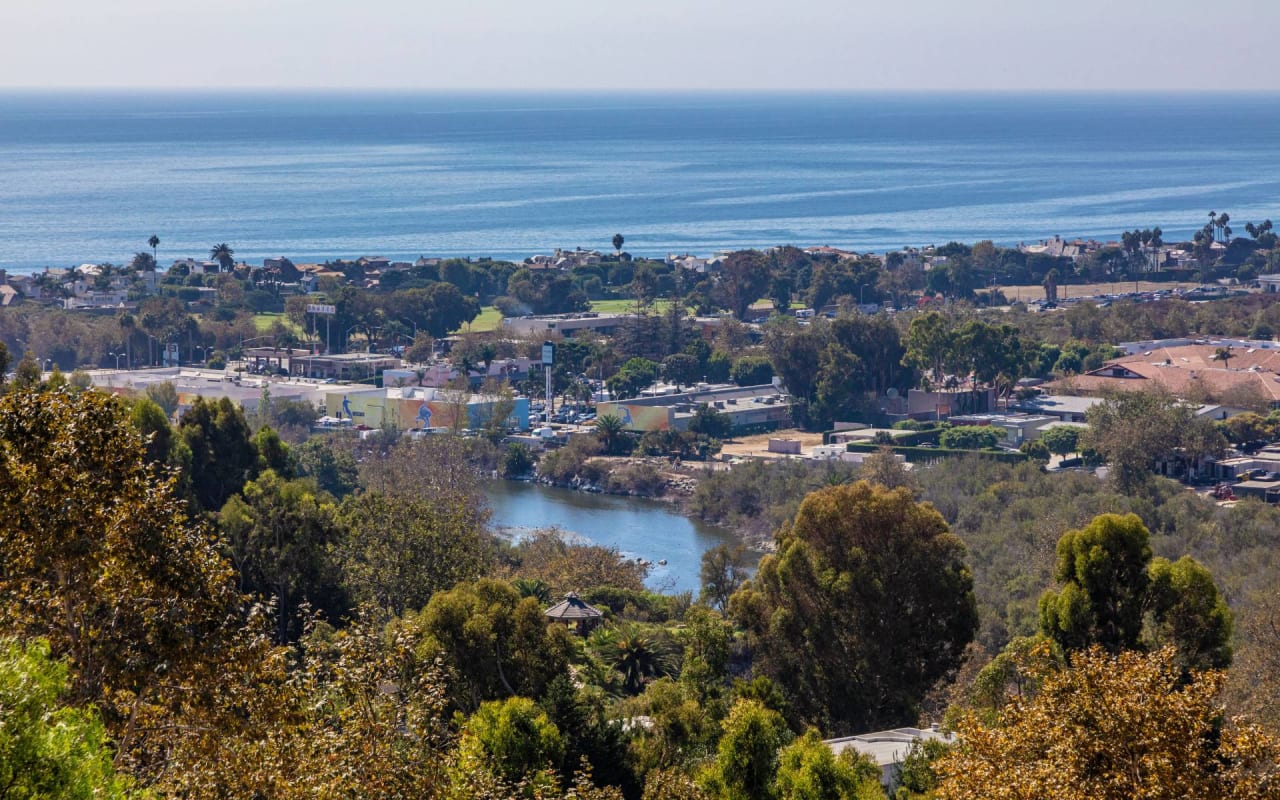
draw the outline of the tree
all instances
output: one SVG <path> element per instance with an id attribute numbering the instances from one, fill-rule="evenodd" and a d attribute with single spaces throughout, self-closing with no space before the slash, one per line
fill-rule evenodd
<path id="1" fill-rule="evenodd" d="M 172 419 L 179 406 L 179 398 L 173 383 L 168 380 L 147 385 L 145 392 L 146 398 L 156 404 L 168 418 Z"/>
<path id="2" fill-rule="evenodd" d="M 779 764 L 779 751 L 793 737 L 781 715 L 755 700 L 740 700 L 734 704 L 723 724 L 723 733 L 717 748 L 716 759 L 706 772 L 702 783 L 720 800 L 771 800 L 778 797 L 775 781 Z"/>
<path id="3" fill-rule="evenodd" d="M 1136 515 L 1099 515 L 1085 528 L 1065 533 L 1058 543 L 1054 577 L 1062 588 L 1045 592 L 1040 601 L 1041 631 L 1069 653 L 1095 645 L 1113 653 L 1124 650 L 1172 647 L 1184 669 L 1219 669 L 1230 665 L 1233 619 L 1208 570 L 1186 555 L 1176 562 L 1152 557 L 1148 531 Z"/>
<path id="4" fill-rule="evenodd" d="M 729 255 L 722 264 L 720 275 L 720 288 L 724 296 L 723 305 L 731 311 L 737 320 L 745 320 L 751 305 L 762 297 L 768 291 L 770 283 L 770 274 L 767 261 L 762 253 L 755 251 L 738 251 Z"/>
<path id="5" fill-rule="evenodd" d="M 620 253 L 625 240 L 624 236 L 620 233 L 615 233 L 612 239 L 613 246 L 616 252 Z"/>
<path id="6" fill-rule="evenodd" d="M 191 454 L 190 479 L 195 498 L 201 507 L 211 511 L 219 509 L 250 480 L 257 476 L 258 456 L 249 427 L 241 410 L 225 397 L 215 401 L 197 398 L 179 421 L 179 435 Z"/>
<path id="7" fill-rule="evenodd" d="M 880 768 L 868 760 L 857 758 L 853 749 L 845 749 L 838 758 L 828 745 L 823 742 L 815 730 L 810 730 L 783 749 L 779 755 L 776 783 L 778 800 L 882 800 L 884 794 L 880 781 Z"/>
<path id="8" fill-rule="evenodd" d="M 478 748 L 483 755 L 482 762 L 499 771 L 506 780 L 514 782 L 540 771 L 559 764 L 564 752 L 564 741 L 560 732 L 547 716 L 533 701 L 523 697 L 515 697 L 504 700 L 485 702 L 468 720 L 461 745 L 463 751 L 473 746 Z"/>
<path id="9" fill-rule="evenodd" d="M 0 343 L 0 388 L 3 388 L 7 380 L 9 369 L 11 365 L 11 356 L 9 350 L 2 340 Z"/>
<path id="10" fill-rule="evenodd" d="M 1197 417 L 1195 407 L 1180 401 L 1167 392 L 1137 391 L 1116 393 L 1090 409 L 1086 416 L 1089 427 L 1079 441 L 1081 448 L 1094 450 L 1109 463 L 1122 490 L 1131 491 L 1146 479 L 1154 463 L 1181 458 L 1193 462 L 1202 457 L 1220 454 L 1224 448 L 1224 440 L 1211 421 Z"/>
<path id="11" fill-rule="evenodd" d="M 317 493 L 311 481 L 285 479 L 270 470 L 244 486 L 241 495 L 233 496 L 221 510 L 219 521 L 224 549 L 236 569 L 241 593 L 274 599 L 277 622 L 276 640 L 283 644 L 300 635 L 302 623 L 298 613 L 304 604 L 321 612 L 334 623 L 350 612 L 337 557 L 342 540 L 332 499 Z"/>
<path id="12" fill-rule="evenodd" d="M 728 605 L 730 597 L 740 588 L 750 574 L 745 561 L 745 550 L 741 547 L 732 547 L 726 544 L 721 544 L 707 550 L 702 554 L 700 571 L 702 600 L 723 611 Z"/>
<path id="13" fill-rule="evenodd" d="M 983 425 L 968 425 L 954 427 L 946 429 L 940 435 L 939 442 L 942 447 L 952 449 L 978 450 L 995 448 L 999 443 L 1002 437 L 1000 430 L 991 426 Z"/>
<path id="14" fill-rule="evenodd" d="M 1139 647 L 1143 624 L 1144 604 L 1149 578 L 1147 570 L 1152 556 L 1147 529 L 1135 514 L 1098 516 L 1085 528 L 1065 533 L 1058 542 L 1054 577 L 1063 587 L 1059 590 L 1048 590 L 1040 600 L 1041 631 L 1069 651 L 1078 650 L 1096 643 L 1111 653 Z"/>
<path id="15" fill-rule="evenodd" d="M 567 670 L 568 656 L 574 646 L 563 626 L 548 626 L 541 604 L 535 597 L 523 597 L 510 583 L 487 579 L 463 582 L 433 595 L 421 613 L 408 615 L 407 624 L 424 637 L 423 650 L 439 660 L 450 679 L 449 686 L 452 699 L 461 709 L 474 710 L 486 701 L 518 695 L 537 697 L 543 693 L 550 682 Z"/>
<path id="16" fill-rule="evenodd" d="M 732 418 L 726 413 L 718 410 L 709 404 L 704 403 L 699 405 L 689 423 L 688 428 L 690 432 L 714 439 L 726 439 L 730 436 L 733 426 Z"/>
<path id="17" fill-rule="evenodd" d="M 647 632 L 636 625 L 631 624 L 615 629 L 596 629 L 590 640 L 591 650 L 608 666 L 620 674 L 623 689 L 630 694 L 638 694 L 649 681 L 676 673 L 676 664 L 668 642 Z"/>
<path id="18" fill-rule="evenodd" d="M 906 351 L 902 362 L 928 373 L 934 383 L 940 383 L 953 351 L 952 325 L 949 319 L 938 311 L 930 311 L 911 320 L 905 344 Z"/>
<path id="19" fill-rule="evenodd" d="M 1108 800 L 1200 798 L 1235 798 L 1257 800 L 1280 797 L 1280 742 L 1263 730 L 1244 724 L 1222 725 L 1223 710 L 1215 699 L 1225 676 L 1218 671 L 1185 675 L 1172 648 L 1146 654 L 1129 651 L 1111 655 L 1098 647 L 1079 652 L 1067 669 L 1048 672 L 1038 693 L 1010 701 L 993 725 L 971 711 L 958 723 L 959 745 L 935 764 L 941 780 L 936 796 L 961 800 Z"/>
<path id="20" fill-rule="evenodd" d="M 773 378 L 774 372 L 772 364 L 768 358 L 760 356 L 745 356 L 735 361 L 731 370 L 732 381 L 740 386 L 756 386 L 769 383 Z"/>
<path id="21" fill-rule="evenodd" d="M 467 497 L 451 496 L 419 497 L 393 496 L 382 492 L 372 491 L 348 496 L 340 507 L 338 518 L 346 533 L 341 559 L 347 591 L 358 601 L 366 601 L 399 614 L 406 610 L 423 608 L 434 594 L 465 580 L 474 580 L 482 574 L 490 556 L 487 535 L 480 529 Z"/>
<path id="22" fill-rule="evenodd" d="M 650 386 L 657 380 L 660 370 L 659 365 L 651 360 L 637 357 L 629 359 L 616 374 L 612 376 L 605 382 L 612 398 L 619 399 L 625 399 L 637 396 L 644 389 Z"/>
<path id="23" fill-rule="evenodd" d="M 210 253 L 211 260 L 218 261 L 221 271 L 231 271 L 234 266 L 234 251 L 227 243 L 219 243 L 212 247 Z"/>
<path id="24" fill-rule="evenodd" d="M 73 704 L 96 703 L 123 751 L 132 752 L 149 736 L 163 737 L 160 716 L 176 704 L 199 704 L 187 688 L 214 679 L 222 654 L 229 654 L 227 622 L 239 616 L 241 599 L 208 531 L 188 518 L 185 504 L 175 494 L 173 477 L 158 478 L 144 458 L 144 444 L 119 400 L 105 393 L 57 391 L 39 393 L 19 390 L 0 398 L 0 590 L 0 636 L 47 639 L 55 656 L 68 659 Z"/>
<path id="25" fill-rule="evenodd" d="M 148 245 L 153 248 L 153 263 L 158 262 L 158 247 L 162 240 L 156 234 L 152 234 L 147 241 Z"/>
<path id="26" fill-rule="evenodd" d="M 1080 429 L 1072 426 L 1059 425 L 1047 428 L 1040 438 L 1050 453 L 1064 456 L 1079 451 Z"/>
<path id="27" fill-rule="evenodd" d="M 860 481 L 815 491 L 804 499 L 795 517 L 775 534 L 777 552 L 762 559 L 756 576 L 730 599 L 730 614 L 744 626 L 757 653 L 756 670 L 787 690 L 797 718 L 834 735 L 901 724 L 914 720 L 925 692 L 959 665 L 961 654 L 978 628 L 972 578 L 964 562 L 964 545 L 949 530 L 941 515 L 929 505 L 916 503 L 907 488 L 891 490 Z"/>
<path id="28" fill-rule="evenodd" d="M 60 702 L 67 689 L 67 666 L 50 658 L 49 643 L 38 640 L 21 644 L 11 639 L 0 639 L 0 758 L 0 795 L 9 798 L 64 798 L 68 800 L 117 800 L 144 796 L 132 790 L 132 781 L 116 773 L 103 725 L 95 710 L 68 707 Z"/>
<path id="29" fill-rule="evenodd" d="M 605 414 L 598 417 L 594 424 L 595 432 L 607 454 L 615 454 L 618 450 L 622 439 L 625 433 L 625 426 L 621 418 L 615 414 Z"/>
<path id="30" fill-rule="evenodd" d="M 703 372 L 700 364 L 695 356 L 685 353 L 673 353 L 665 358 L 662 363 L 662 373 L 667 381 L 678 386 L 687 386 L 695 384 L 701 380 Z"/>

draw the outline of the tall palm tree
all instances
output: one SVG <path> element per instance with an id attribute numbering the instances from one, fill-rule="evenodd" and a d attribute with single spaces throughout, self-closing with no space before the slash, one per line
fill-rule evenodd
<path id="1" fill-rule="evenodd" d="M 604 446 L 607 453 L 614 454 L 624 431 L 624 424 L 621 418 L 614 414 L 606 414 L 597 418 L 595 425 L 596 435 Z"/>
<path id="2" fill-rule="evenodd" d="M 148 240 L 148 245 L 152 247 L 153 251 L 153 260 L 158 260 L 158 246 L 161 242 L 160 238 L 156 234 L 152 234 Z"/>
<path id="3" fill-rule="evenodd" d="M 210 252 L 210 258 L 218 262 L 220 266 L 221 271 L 230 271 L 234 266 L 234 250 L 226 243 L 219 243 L 212 248 Z"/>

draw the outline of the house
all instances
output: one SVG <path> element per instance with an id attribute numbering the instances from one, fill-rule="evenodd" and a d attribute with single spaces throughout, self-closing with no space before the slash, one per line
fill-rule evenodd
<path id="1" fill-rule="evenodd" d="M 1161 388 L 1181 398 L 1195 400 L 1210 397 L 1231 410 L 1263 403 L 1280 408 L 1280 347 L 1236 347 L 1209 342 L 1153 349 L 1109 361 L 1099 369 L 1051 383 L 1050 387 L 1069 385 L 1084 394 L 1103 394 L 1109 391 L 1134 391 L 1149 388 Z"/>
<path id="2" fill-rule="evenodd" d="M 957 742 L 955 734 L 941 732 L 935 724 L 928 729 L 922 729 L 907 727 L 827 740 L 823 741 L 837 757 L 846 750 L 851 750 L 872 760 L 882 769 L 881 783 L 891 795 L 898 782 L 901 766 L 915 743 L 926 741 L 939 741 L 949 745 Z"/>
<path id="3" fill-rule="evenodd" d="M 1267 293 L 1271 293 L 1280 292 L 1280 274 L 1258 275 L 1257 281 L 1262 290 Z"/>

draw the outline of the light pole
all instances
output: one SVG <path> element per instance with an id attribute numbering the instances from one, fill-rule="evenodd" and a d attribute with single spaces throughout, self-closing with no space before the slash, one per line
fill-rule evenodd
<path id="1" fill-rule="evenodd" d="M 119 353 L 109 352 L 108 355 L 116 359 L 116 370 L 119 371 L 120 369 L 120 359 L 126 355 L 123 353 Z"/>

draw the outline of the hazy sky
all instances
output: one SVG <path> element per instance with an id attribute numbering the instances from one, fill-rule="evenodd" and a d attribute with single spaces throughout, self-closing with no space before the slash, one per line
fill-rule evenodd
<path id="1" fill-rule="evenodd" d="M 0 0 L 0 87 L 363 87 L 453 89 L 497 88 L 763 89 L 1280 89 L 1280 2 L 1273 0 L 952 0 L 454 0 L 6 0 Z"/>

